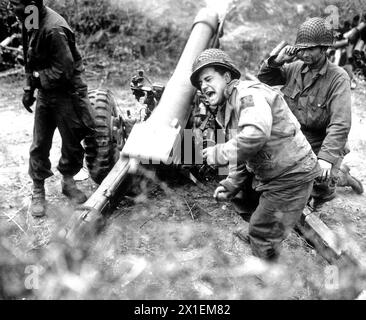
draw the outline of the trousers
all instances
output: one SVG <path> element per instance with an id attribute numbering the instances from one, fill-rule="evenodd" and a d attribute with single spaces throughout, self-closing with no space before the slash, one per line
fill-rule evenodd
<path id="1" fill-rule="evenodd" d="M 51 163 L 49 157 L 55 130 L 58 129 L 62 139 L 61 154 L 57 168 L 62 175 L 69 175 L 74 176 L 82 167 L 83 163 L 84 151 L 81 142 L 88 133 L 88 129 L 82 121 L 75 111 L 74 101 L 69 93 L 65 92 L 51 92 L 53 93 L 39 91 L 38 93 L 35 111 L 33 134 L 33 140 L 30 148 L 29 169 L 29 175 L 34 180 L 43 180 L 53 175 L 51 168 Z"/>
<path id="2" fill-rule="evenodd" d="M 272 190 L 269 189 L 262 192 L 257 192 L 251 188 L 250 183 L 251 179 L 247 179 L 245 186 L 243 186 L 242 197 L 241 201 L 245 202 L 248 209 L 247 213 L 249 216 L 249 237 L 251 248 L 253 255 L 266 260 L 275 260 L 279 255 L 281 243 L 288 235 L 298 222 L 310 196 L 313 186 L 313 181 L 302 183 L 295 185 L 284 185 L 283 188 Z"/>

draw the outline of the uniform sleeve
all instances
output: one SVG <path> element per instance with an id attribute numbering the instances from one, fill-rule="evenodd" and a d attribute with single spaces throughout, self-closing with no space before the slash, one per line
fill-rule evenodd
<path id="1" fill-rule="evenodd" d="M 66 31 L 61 28 L 53 28 L 47 36 L 47 44 L 49 45 L 51 58 L 50 59 L 51 63 L 50 67 L 45 69 L 39 70 L 41 86 L 45 89 L 52 89 L 67 84 L 71 78 L 73 74 L 74 66 L 74 61 L 69 45 L 67 34 L 65 33 Z"/>
<path id="2" fill-rule="evenodd" d="M 276 56 L 272 56 L 263 62 L 261 66 L 257 76 L 260 81 L 270 86 L 283 85 L 286 83 L 287 75 L 287 65 L 281 64 L 280 65 L 275 63 L 274 61 L 277 56 L 276 54 Z"/>
<path id="3" fill-rule="evenodd" d="M 238 130 L 231 135 L 234 137 L 224 144 L 217 144 L 216 149 L 217 162 L 222 164 L 229 163 L 229 176 L 221 184 L 231 191 L 239 187 L 242 183 L 246 175 L 244 171 L 243 164 L 249 159 L 262 149 L 263 145 L 267 142 L 271 134 L 272 124 L 272 114 L 271 109 L 265 98 L 254 91 L 247 90 L 245 95 L 238 94 L 238 103 L 240 103 L 238 125 Z"/>
<path id="4" fill-rule="evenodd" d="M 330 118 L 330 122 L 326 129 L 326 136 L 323 142 L 320 150 L 317 157 L 336 165 L 339 158 L 344 155 L 344 148 L 346 144 L 351 127 L 351 92 L 349 80 L 346 75 L 339 77 L 330 94 L 331 97 L 329 102 Z"/>
<path id="5" fill-rule="evenodd" d="M 275 63 L 274 61 L 277 57 L 277 55 L 270 57 L 262 63 L 262 64 L 257 75 L 258 79 L 262 82 L 270 86 L 274 86 L 285 85 L 288 79 L 290 78 L 293 71 L 293 66 L 294 62 L 290 63 L 280 64 Z"/>
<path id="6" fill-rule="evenodd" d="M 238 94 L 238 99 L 237 103 L 240 104 L 238 119 L 238 130 L 234 129 L 230 136 L 234 137 L 224 144 L 219 144 L 216 146 L 217 152 L 218 163 L 224 164 L 230 162 L 236 162 L 240 163 L 245 161 L 256 154 L 263 146 L 270 137 L 272 125 L 272 114 L 271 109 L 265 98 L 253 90 L 246 90 L 246 95 Z"/>
<path id="7" fill-rule="evenodd" d="M 229 165 L 229 174 L 224 180 L 220 181 L 220 185 L 224 186 L 226 190 L 230 192 L 230 197 L 234 197 L 240 190 L 245 181 L 248 177 L 249 173 L 246 167 L 245 163 L 243 163 L 236 166 L 230 167 Z"/>

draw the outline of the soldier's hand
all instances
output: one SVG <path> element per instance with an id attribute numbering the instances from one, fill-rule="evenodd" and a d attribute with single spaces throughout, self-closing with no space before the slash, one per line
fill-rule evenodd
<path id="1" fill-rule="evenodd" d="M 298 49 L 293 46 L 287 45 L 282 49 L 274 61 L 275 61 L 275 63 L 281 64 L 287 62 L 291 62 L 296 56 Z"/>
<path id="2" fill-rule="evenodd" d="M 218 201 L 226 201 L 230 200 L 231 196 L 231 193 L 223 186 L 218 186 L 214 192 L 213 197 Z"/>
<path id="3" fill-rule="evenodd" d="M 209 147 L 202 150 L 202 156 L 205 161 L 206 159 L 206 161 L 208 165 L 212 165 L 216 164 L 216 148 L 214 147 Z"/>
<path id="4" fill-rule="evenodd" d="M 25 90 L 23 94 L 22 102 L 24 107 L 27 111 L 31 113 L 33 112 L 31 108 L 31 107 L 34 103 L 36 99 L 34 96 L 34 91 L 32 90 Z"/>
<path id="5" fill-rule="evenodd" d="M 321 182 L 325 181 L 331 177 L 331 174 L 332 164 L 324 160 L 320 159 L 318 159 L 318 162 L 320 167 L 322 171 L 321 175 L 319 178 L 319 179 Z"/>

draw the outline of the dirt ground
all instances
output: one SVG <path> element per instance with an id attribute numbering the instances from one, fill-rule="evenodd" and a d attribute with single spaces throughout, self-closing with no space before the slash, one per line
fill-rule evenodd
<path id="1" fill-rule="evenodd" d="M 218 204 L 211 198 L 216 182 L 208 181 L 202 189 L 179 176 L 168 179 L 159 179 L 153 175 L 139 196 L 124 198 L 110 217 L 99 235 L 79 245 L 64 242 L 56 236 L 73 214 L 73 206 L 60 192 L 60 175 L 56 169 L 60 148 L 60 136 L 56 133 L 51 154 L 52 165 L 55 175 L 47 180 L 46 188 L 48 203 L 47 218 L 33 219 L 28 213 L 31 191 L 31 181 L 27 174 L 29 151 L 32 138 L 33 115 L 24 110 L 20 105 L 22 83 L 20 79 L 7 79 L 0 82 L 0 221 L 1 238 L 0 247 L 5 248 L 22 266 L 33 265 L 39 267 L 39 282 L 29 290 L 24 290 L 22 282 L 28 274 L 18 272 L 17 287 L 13 284 L 7 288 L 13 296 L 34 299 L 263 299 L 352 299 L 354 292 L 365 284 L 364 277 L 356 275 L 350 271 L 339 274 L 307 243 L 294 231 L 284 243 L 280 261 L 274 265 L 268 265 L 251 256 L 249 245 L 237 237 L 236 231 L 248 228 L 248 224 L 235 212 L 230 204 Z M 338 197 L 321 208 L 320 215 L 325 223 L 355 248 L 361 252 L 366 250 L 366 195 L 357 195 L 348 188 L 339 188 Z M 364 104 L 366 93 L 365 85 L 361 82 L 353 93 L 353 124 L 349 139 L 352 152 L 344 159 L 351 169 L 351 173 L 366 184 L 366 172 L 364 166 L 366 155 L 366 137 L 364 133 L 366 121 L 366 109 Z M 132 105 L 132 99 L 127 89 L 113 88 L 120 106 Z M 98 187 L 90 178 L 79 182 L 82 189 L 89 195 Z"/>

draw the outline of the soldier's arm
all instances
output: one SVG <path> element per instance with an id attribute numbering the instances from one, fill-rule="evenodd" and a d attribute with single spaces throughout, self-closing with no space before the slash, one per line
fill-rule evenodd
<path id="1" fill-rule="evenodd" d="M 47 35 L 47 43 L 49 47 L 51 64 L 48 68 L 44 69 L 38 71 L 40 76 L 40 80 L 42 88 L 47 89 L 53 89 L 62 86 L 67 85 L 69 80 L 72 78 L 74 67 L 74 61 L 72 53 L 70 49 L 67 35 L 65 30 L 61 28 L 53 28 Z"/>
<path id="2" fill-rule="evenodd" d="M 258 79 L 262 82 L 268 85 L 273 86 L 280 85 L 284 85 L 286 82 L 288 72 L 287 68 L 289 67 L 283 63 L 276 63 L 275 60 L 277 56 L 272 56 L 263 62 L 257 75 Z"/>
<path id="3" fill-rule="evenodd" d="M 227 178 L 220 183 L 226 188 L 231 191 L 237 190 L 244 181 L 247 173 L 244 163 L 262 149 L 264 145 L 270 137 L 272 125 L 272 114 L 271 109 L 264 97 L 255 92 L 251 92 L 247 90 L 246 95 L 239 96 L 240 109 L 238 127 L 238 132 L 234 137 L 224 144 L 217 145 L 217 155 L 219 163 L 229 163 L 229 174 Z"/>
<path id="4" fill-rule="evenodd" d="M 330 121 L 326 129 L 326 136 L 323 142 L 320 150 L 317 157 L 333 164 L 336 164 L 339 158 L 343 155 L 345 144 L 346 144 L 351 127 L 351 92 L 349 78 L 345 73 L 339 77 L 331 91 L 331 97 L 329 101 Z"/>
<path id="5" fill-rule="evenodd" d="M 293 46 L 288 45 L 284 47 L 277 53 L 274 54 L 265 61 L 264 62 L 261 67 L 258 75 L 258 79 L 266 84 L 271 86 L 280 85 L 285 85 L 286 81 L 289 76 L 290 68 L 289 63 L 293 61 L 296 57 L 297 49 Z"/>
<path id="6" fill-rule="evenodd" d="M 229 193 L 228 197 L 231 198 L 235 196 L 240 190 L 246 179 L 248 178 L 249 174 L 245 163 L 240 163 L 242 164 L 232 165 L 234 166 L 229 166 L 229 171 L 228 175 L 224 180 L 220 181 L 220 185 L 224 186 L 225 188 Z"/>
<path id="7" fill-rule="evenodd" d="M 257 90 L 246 90 L 245 94 L 238 94 L 237 102 L 240 106 L 239 111 L 238 127 L 237 132 L 233 134 L 234 137 L 224 144 L 219 144 L 216 146 L 217 150 L 219 163 L 226 162 L 232 162 L 236 160 L 240 163 L 247 160 L 259 151 L 270 137 L 272 125 L 272 114 L 271 109 L 265 98 L 258 93 Z"/>

